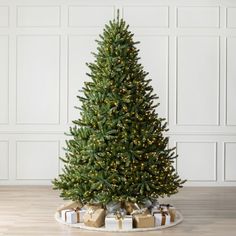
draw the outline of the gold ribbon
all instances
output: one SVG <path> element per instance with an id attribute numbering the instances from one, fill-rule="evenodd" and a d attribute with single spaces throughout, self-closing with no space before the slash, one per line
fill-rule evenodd
<path id="1" fill-rule="evenodd" d="M 167 210 L 169 210 L 170 217 L 170 221 L 173 222 L 175 221 L 176 211 L 177 210 L 173 207 L 171 207 Z"/>
<path id="2" fill-rule="evenodd" d="M 166 212 L 162 212 L 162 220 L 161 225 L 165 225 L 166 223 L 166 216 L 169 214 Z"/>
<path id="3" fill-rule="evenodd" d="M 122 225 L 123 217 L 121 213 L 122 212 L 117 211 L 115 214 L 115 218 L 118 222 L 118 228 L 121 229 L 122 229 Z"/>

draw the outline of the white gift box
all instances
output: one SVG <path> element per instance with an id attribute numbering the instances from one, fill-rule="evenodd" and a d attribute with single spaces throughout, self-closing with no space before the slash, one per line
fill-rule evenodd
<path id="1" fill-rule="evenodd" d="M 170 215 L 168 214 L 169 215 L 165 215 L 165 225 L 169 225 L 171 221 L 170 220 Z"/>
<path id="2" fill-rule="evenodd" d="M 66 218 L 67 214 L 65 213 L 72 211 L 67 209 L 66 210 L 62 210 L 61 213 L 61 219 L 65 222 L 66 222 Z"/>
<path id="3" fill-rule="evenodd" d="M 66 212 L 66 222 L 70 224 L 76 224 L 77 222 L 77 212 L 73 211 L 69 211 L 71 212 Z"/>
<path id="4" fill-rule="evenodd" d="M 105 219 L 105 227 L 106 229 L 117 230 L 131 230 L 133 227 L 133 221 L 132 216 L 127 215 L 123 218 L 117 219 L 115 215 L 114 214 L 112 215 L 107 215 Z"/>
<path id="5" fill-rule="evenodd" d="M 164 215 L 161 213 L 154 213 L 155 222 L 155 226 L 169 225 L 170 223 L 170 215 L 168 214 L 164 214 Z"/>
<path id="6" fill-rule="evenodd" d="M 84 216 L 87 211 L 88 210 L 83 209 L 75 211 L 77 212 L 77 222 L 79 223 L 83 223 L 84 221 Z"/>
<path id="7" fill-rule="evenodd" d="M 76 211 L 72 209 L 70 210 L 62 210 L 61 213 L 61 217 L 63 221 L 70 224 L 81 223 L 83 222 L 83 218 L 86 211 L 87 210 L 78 210 Z"/>

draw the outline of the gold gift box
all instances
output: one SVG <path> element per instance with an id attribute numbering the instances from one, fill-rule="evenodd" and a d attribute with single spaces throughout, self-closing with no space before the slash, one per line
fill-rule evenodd
<path id="1" fill-rule="evenodd" d="M 84 215 L 84 219 L 83 217 L 84 223 L 85 225 L 91 227 L 100 227 L 104 225 L 105 223 L 105 210 L 103 209 L 99 209 L 95 210 L 89 209 Z"/>
<path id="2" fill-rule="evenodd" d="M 134 228 L 148 228 L 155 227 L 155 221 L 154 216 L 153 216 L 149 214 L 138 214 L 133 216 L 133 222 Z"/>

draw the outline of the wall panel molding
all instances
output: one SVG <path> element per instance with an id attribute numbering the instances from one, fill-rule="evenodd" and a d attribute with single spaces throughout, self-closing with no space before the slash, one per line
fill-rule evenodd
<path id="1" fill-rule="evenodd" d="M 16 180 L 51 180 L 58 175 L 60 167 L 59 161 L 60 145 L 60 141 L 44 140 L 16 140 Z"/>
<path id="2" fill-rule="evenodd" d="M 236 83 L 235 79 L 236 73 L 235 65 L 236 55 L 235 57 L 236 51 L 236 37 L 227 37 L 226 40 L 226 76 L 225 97 L 225 101 L 226 101 L 225 105 L 225 109 L 226 125 L 229 126 L 236 126 L 236 113 L 235 104 L 236 94 L 235 96 Z"/>
<path id="3" fill-rule="evenodd" d="M 25 125 L 36 124 L 46 125 L 47 124 L 59 124 L 60 120 L 59 113 L 60 115 L 60 36 L 56 35 L 21 35 L 17 37 L 17 51 L 16 62 L 17 70 L 16 68 L 17 75 L 16 92 L 17 90 L 16 99 L 16 118 L 17 124 Z"/>
<path id="4" fill-rule="evenodd" d="M 184 35 L 176 38 L 176 86 L 175 109 L 176 113 L 175 115 L 176 125 L 187 126 L 219 126 L 220 114 L 219 102 L 220 100 L 219 86 L 220 82 L 220 40 L 218 36 Z M 208 54 L 203 54 L 208 50 L 209 48 Z M 183 52 L 180 51 L 181 45 Z M 209 66 L 209 71 L 206 70 Z M 188 64 L 192 61 L 192 64 Z M 208 67 L 206 63 L 209 63 Z M 182 89 L 180 81 L 182 83 Z"/>
<path id="5" fill-rule="evenodd" d="M 236 6 L 232 7 L 227 7 L 226 10 L 226 27 L 229 28 L 236 28 Z"/>
<path id="6" fill-rule="evenodd" d="M 236 142 L 224 142 L 223 145 L 223 156 L 224 164 L 223 162 L 224 176 L 224 181 L 229 182 L 236 182 L 236 173 L 235 168 L 231 168 L 236 166 L 236 146 Z"/>
<path id="7" fill-rule="evenodd" d="M 9 141 L 7 140 L 0 140 L 0 180 L 8 180 L 9 178 Z"/>
<path id="8" fill-rule="evenodd" d="M 179 175 L 184 179 L 186 178 L 188 182 L 217 182 L 217 142 L 195 141 L 180 141 L 176 142 L 177 152 L 179 156 L 176 162 L 176 168 Z"/>
<path id="9" fill-rule="evenodd" d="M 176 27 L 183 28 L 219 28 L 220 26 L 220 7 L 218 6 L 178 6 L 176 10 Z"/>
<path id="10" fill-rule="evenodd" d="M 17 6 L 16 9 L 16 21 L 17 27 L 46 27 L 60 27 L 61 17 L 61 11 L 60 6 L 52 6 L 34 5 L 30 6 L 28 5 L 26 6 Z"/>
<path id="11" fill-rule="evenodd" d="M 5 124 L 6 126 L 9 122 L 9 36 L 7 35 L 0 35 L 0 83 L 0 124 Z"/>
<path id="12" fill-rule="evenodd" d="M 127 5 L 122 7 L 122 15 L 124 19 L 128 21 L 131 27 L 144 28 L 168 28 L 169 26 L 169 6 L 156 6 L 158 5 L 149 6 L 145 5 L 139 6 L 132 5 L 134 6 Z M 145 15 L 145 17 L 140 17 L 141 15 Z"/>
<path id="13" fill-rule="evenodd" d="M 140 50 L 141 63 L 144 65 L 145 70 L 149 72 L 148 78 L 152 79 L 151 84 L 154 88 L 159 97 L 160 106 L 156 109 L 160 117 L 165 117 L 168 123 L 169 121 L 169 59 L 170 41 L 168 35 L 156 35 L 135 35 L 142 43 L 137 46 Z"/>
<path id="14" fill-rule="evenodd" d="M 81 106 L 79 99 L 75 96 L 79 95 L 78 90 L 82 89 L 84 81 L 91 80 L 87 75 L 86 77 L 86 72 L 88 72 L 88 68 L 85 63 L 87 62 L 91 62 L 95 59 L 91 53 L 96 51 L 96 45 L 94 41 L 95 35 L 69 35 L 67 41 L 68 39 L 68 63 L 67 61 L 68 66 L 67 85 L 68 89 L 67 94 L 67 123 L 71 125 L 71 121 L 78 118 L 80 111 L 73 106 Z M 79 63 L 80 67 L 77 67 Z"/>
<path id="15" fill-rule="evenodd" d="M 109 20 L 115 15 L 115 6 L 113 5 L 89 5 L 74 5 L 68 7 L 68 27 L 80 27 L 84 28 L 85 27 L 90 28 L 99 27 L 103 27 L 107 22 Z"/>
<path id="16" fill-rule="evenodd" d="M 9 6 L 0 5 L 0 28 L 4 27 L 3 28 L 9 27 Z"/>
<path id="17" fill-rule="evenodd" d="M 169 1 L 159 0 L 55 0 L 51 1 L 43 0 L 0 0 L 0 185 L 51 184 L 51 179 L 62 171 L 63 165 L 57 158 L 64 155 L 62 148 L 67 137 L 63 132 L 68 132 L 73 120 L 79 118 L 81 112 L 73 107 L 82 105 L 76 97 L 84 82 L 89 80 L 85 73 L 89 71 L 85 63 L 95 61 L 91 53 L 96 51 L 98 35 L 103 32 L 104 24 L 117 15 L 117 8 L 130 26 L 135 41 L 141 41 L 136 45 L 140 50 L 140 61 L 152 80 L 154 91 L 159 97 L 160 106 L 156 109 L 159 116 L 167 119 L 169 131 L 163 135 L 170 138 L 170 147 L 176 144 L 179 157 L 176 164 L 178 171 L 189 179 L 186 186 L 236 186 L 236 178 L 234 170 L 236 154 L 236 110 L 235 106 L 236 76 L 236 0 L 213 0 L 209 1 L 187 0 L 173 0 Z M 44 163 L 49 160 L 51 165 L 43 174 L 35 169 L 37 164 L 40 170 L 44 170 Z M 195 166 L 199 169 L 203 166 L 203 171 L 195 171 Z M 194 167 L 189 162 L 197 162 Z"/>

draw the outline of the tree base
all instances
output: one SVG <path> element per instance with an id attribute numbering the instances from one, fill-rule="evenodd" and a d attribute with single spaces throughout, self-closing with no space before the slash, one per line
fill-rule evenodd
<path id="1" fill-rule="evenodd" d="M 181 213 L 178 210 L 176 213 L 176 217 L 175 222 L 172 223 L 168 225 L 160 226 L 149 228 L 134 228 L 130 230 L 116 230 L 106 229 L 104 226 L 99 228 L 85 226 L 84 223 L 69 224 L 65 222 L 62 220 L 61 219 L 58 212 L 55 213 L 55 217 L 56 221 L 60 223 L 71 227 L 87 230 L 91 231 L 106 232 L 138 232 L 151 231 L 160 230 L 175 226 L 183 221 L 183 217 Z"/>

